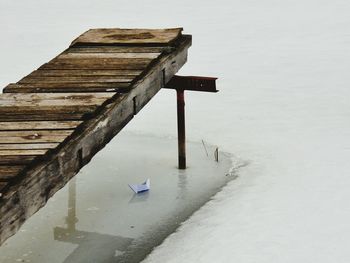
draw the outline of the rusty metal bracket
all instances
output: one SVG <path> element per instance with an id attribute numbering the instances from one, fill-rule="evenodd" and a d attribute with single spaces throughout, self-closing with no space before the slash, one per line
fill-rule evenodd
<path id="1" fill-rule="evenodd" d="M 217 78 L 210 77 L 194 76 L 181 76 L 175 75 L 165 86 L 164 88 L 169 89 L 174 89 L 178 90 L 179 89 L 193 91 L 207 92 L 211 92 L 215 93 L 219 91 L 216 88 L 216 82 Z"/>
<path id="2" fill-rule="evenodd" d="M 179 76 L 175 75 L 165 86 L 164 88 L 168 89 L 172 89 L 176 90 L 177 94 L 177 113 L 178 135 L 178 169 L 186 169 L 186 147 L 185 124 L 185 106 L 184 91 L 187 90 L 191 91 L 210 92 L 219 92 L 216 88 L 216 78 L 209 77 L 189 76 Z"/>

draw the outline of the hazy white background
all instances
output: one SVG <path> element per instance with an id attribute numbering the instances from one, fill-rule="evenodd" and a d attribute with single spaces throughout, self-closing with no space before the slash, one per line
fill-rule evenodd
<path id="1" fill-rule="evenodd" d="M 184 27 L 185 32 L 194 35 L 188 63 L 180 74 L 218 76 L 219 94 L 187 94 L 187 117 L 188 137 L 193 140 L 203 139 L 219 146 L 250 163 L 235 181 L 230 184 L 161 245 L 146 261 L 157 262 L 350 262 L 350 209 L 349 205 L 350 195 L 350 121 L 350 76 L 350 2 L 344 0 L 322 1 L 311 0 L 181 1 L 43 1 L 0 0 L 1 39 L 0 44 L 0 87 L 16 81 L 67 47 L 72 39 L 87 29 L 95 27 Z M 162 91 L 133 122 L 127 129 L 147 133 L 175 135 L 175 95 L 170 91 Z"/>

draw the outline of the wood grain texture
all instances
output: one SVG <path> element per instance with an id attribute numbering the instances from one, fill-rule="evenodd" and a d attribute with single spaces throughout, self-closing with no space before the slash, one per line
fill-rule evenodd
<path id="1" fill-rule="evenodd" d="M 49 150 L 45 149 L 11 149 L 1 150 L 0 148 L 0 158 L 3 156 L 19 156 L 36 155 L 43 155 Z"/>
<path id="2" fill-rule="evenodd" d="M 4 182 L 0 182 L 0 199 L 2 197 L 3 193 L 2 193 L 5 188 L 7 187 L 8 183 Z"/>
<path id="3" fill-rule="evenodd" d="M 22 79 L 17 83 L 22 84 L 32 84 L 32 86 L 42 87 L 48 85 L 48 86 L 61 87 L 72 86 L 73 83 L 77 87 L 84 87 L 88 83 L 97 83 L 102 86 L 104 86 L 100 84 L 107 84 L 114 83 L 116 87 L 121 84 L 118 83 L 129 83 L 136 77 L 120 76 L 70 76 L 64 75 L 66 76 L 39 76 L 41 77 L 28 76 Z M 80 83 L 76 85 L 75 83 Z M 121 85 L 124 86 L 126 85 Z"/>
<path id="4" fill-rule="evenodd" d="M 5 165 L 0 165 L 0 186 L 1 184 L 2 183 L 8 181 L 18 176 L 19 174 L 25 167 L 24 165 L 11 165 L 13 166 Z M 1 185 L 0 187 L 0 192 L 1 190 Z"/>
<path id="5" fill-rule="evenodd" d="M 87 69 L 83 70 L 73 69 L 69 70 L 65 69 L 58 69 L 56 70 L 36 70 L 27 76 L 36 77 L 82 77 L 86 76 L 88 77 L 97 76 L 124 77 L 128 77 L 133 78 L 141 74 L 143 70 L 126 70 L 122 69 L 116 70 L 111 69 L 109 70 L 93 69 L 91 70 Z"/>
<path id="6" fill-rule="evenodd" d="M 59 143 L 66 139 L 70 135 L 72 134 L 73 130 L 37 130 L 33 131 L 0 131 L 0 144 L 19 144 L 48 143 Z"/>
<path id="7" fill-rule="evenodd" d="M 83 122 L 81 121 L 18 121 L 14 122 L 0 122 L 0 131 L 21 130 L 42 130 L 55 129 L 53 130 L 62 129 L 74 129 Z"/>
<path id="8" fill-rule="evenodd" d="M 160 47 L 150 46 L 149 47 L 145 46 L 105 46 L 101 45 L 95 46 L 85 46 L 87 45 L 80 47 L 79 46 L 75 47 L 71 47 L 65 52 L 74 53 L 160 53 L 164 52 L 169 53 L 174 50 L 174 48 L 167 46 Z"/>
<path id="9" fill-rule="evenodd" d="M 57 59 L 73 59 L 77 58 L 82 59 L 136 59 L 134 58 L 143 59 L 149 59 L 151 60 L 156 58 L 162 53 L 141 53 L 143 52 L 133 53 L 130 52 L 126 53 L 119 52 L 117 53 L 95 53 L 89 52 L 85 53 L 79 52 L 81 53 L 71 52 L 65 52 L 57 57 Z"/>
<path id="10" fill-rule="evenodd" d="M 124 92 L 129 89 L 130 83 L 125 82 L 111 83 L 82 83 L 78 82 L 68 83 L 37 83 L 33 83 L 19 84 L 10 84 L 4 88 L 3 92 L 6 93 L 83 93 L 83 92 L 87 93 L 112 92 L 110 93 L 120 92 Z"/>
<path id="11" fill-rule="evenodd" d="M 94 59 L 82 58 L 57 58 L 39 67 L 40 70 L 65 69 L 87 69 L 110 70 L 144 70 L 150 63 L 153 59 L 135 58 L 122 59 L 106 58 L 98 58 Z"/>
<path id="12" fill-rule="evenodd" d="M 17 109 L 14 111 L 10 109 L 8 110 L 0 110 L 0 121 L 3 122 L 7 121 L 11 122 L 16 121 L 25 121 L 29 120 L 40 121 L 63 120 L 85 120 L 89 119 L 93 116 L 95 111 L 97 107 L 89 106 L 91 107 L 83 107 L 80 106 L 76 107 L 63 107 L 45 108 L 41 107 L 36 109 L 30 109 L 28 110 L 24 108 Z"/>
<path id="13" fill-rule="evenodd" d="M 39 156 L 35 155 L 27 155 L 23 156 L 17 155 L 4 155 L 0 157 L 0 165 L 25 165 L 30 163 L 37 157 Z"/>
<path id="14" fill-rule="evenodd" d="M 59 94 L 51 93 L 18 93 L 14 94 L 6 93 L 0 95 L 0 121 L 7 121 L 50 120 L 78 120 L 86 118 L 90 115 L 103 103 L 115 94 L 109 93 L 63 93 Z"/>
<path id="15" fill-rule="evenodd" d="M 126 29 L 115 28 L 111 29 L 93 29 L 89 30 L 80 36 L 72 42 L 71 46 L 97 44 L 101 45 L 106 44 L 170 44 L 174 41 L 180 36 L 183 29 L 182 28 L 162 29 Z"/>
<path id="16" fill-rule="evenodd" d="M 24 149 L 28 150 L 41 149 L 53 149 L 55 148 L 60 144 L 58 143 L 19 143 L 3 143 L 5 144 L 0 144 L 0 150 L 20 150 Z"/>
<path id="17" fill-rule="evenodd" d="M 48 93 L 23 93 L 9 94 L 3 93 L 5 94 L 0 94 L 0 108 L 11 107 L 33 107 L 52 106 L 50 107 L 59 106 L 96 106 L 100 105 L 107 100 L 111 98 L 115 94 L 111 93 Z"/>

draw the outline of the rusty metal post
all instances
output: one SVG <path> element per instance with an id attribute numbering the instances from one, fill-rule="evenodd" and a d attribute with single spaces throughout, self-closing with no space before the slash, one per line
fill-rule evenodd
<path id="1" fill-rule="evenodd" d="M 184 90 L 182 89 L 176 89 L 177 95 L 177 115 L 178 135 L 178 168 L 181 169 L 186 169 L 186 146 L 185 125 L 185 109 Z"/>
<path id="2" fill-rule="evenodd" d="M 178 136 L 178 169 L 186 169 L 186 148 L 185 125 L 185 108 L 184 91 L 186 90 L 206 92 L 219 92 L 216 88 L 216 78 L 209 77 L 189 76 L 179 76 L 175 75 L 163 88 L 170 89 L 175 89 L 177 93 L 177 114 Z"/>

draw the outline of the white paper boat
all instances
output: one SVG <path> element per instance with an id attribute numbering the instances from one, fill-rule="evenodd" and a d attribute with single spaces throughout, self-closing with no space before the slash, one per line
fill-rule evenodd
<path id="1" fill-rule="evenodd" d="M 129 184 L 129 186 L 135 193 L 139 193 L 147 191 L 151 190 L 150 189 L 150 179 L 148 179 L 142 184 Z"/>

